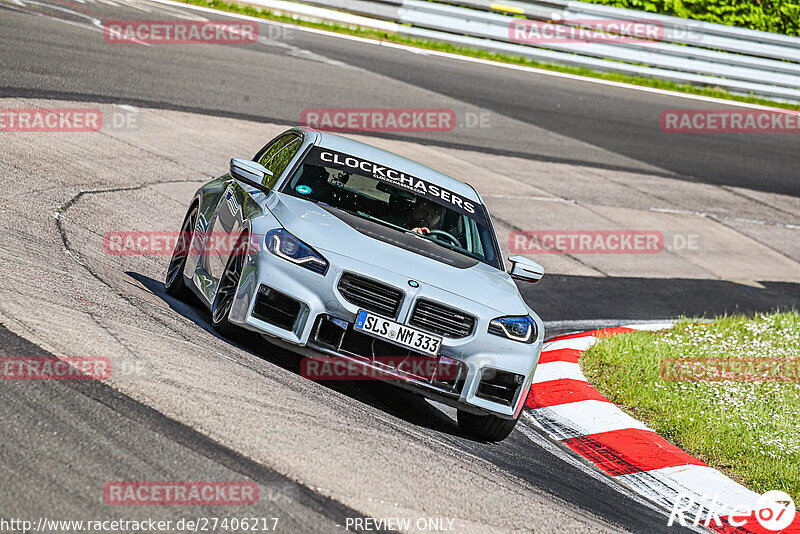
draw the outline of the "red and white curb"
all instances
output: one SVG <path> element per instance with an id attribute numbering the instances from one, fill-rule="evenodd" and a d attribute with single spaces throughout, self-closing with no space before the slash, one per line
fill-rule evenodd
<path id="1" fill-rule="evenodd" d="M 760 495 L 746 488 L 667 441 L 647 426 L 624 412 L 609 401 L 587 381 L 578 363 L 581 354 L 600 338 L 642 330 L 659 330 L 672 327 L 672 323 L 636 325 L 601 329 L 557 337 L 544 344 L 524 413 L 526 419 L 602 471 L 638 494 L 672 511 L 677 499 L 681 500 L 686 525 L 706 526 L 718 532 L 731 533 L 773 533 L 778 531 L 765 529 L 756 519 Z M 779 532 L 800 533 L 800 512 L 791 524 Z M 741 510 L 748 507 L 750 512 L 730 515 L 730 511 Z M 735 522 L 744 524 L 737 526 L 728 523 L 731 516 Z M 715 513 L 720 515 L 719 525 L 714 518 Z"/>

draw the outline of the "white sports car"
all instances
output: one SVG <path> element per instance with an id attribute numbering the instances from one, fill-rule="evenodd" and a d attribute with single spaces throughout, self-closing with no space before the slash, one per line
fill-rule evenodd
<path id="1" fill-rule="evenodd" d="M 544 332 L 541 320 L 524 302 L 512 278 L 536 283 L 543 275 L 542 267 L 524 257 L 509 257 L 512 267 L 507 271 L 488 211 L 474 187 L 400 156 L 341 136 L 295 127 L 272 140 L 252 160 L 232 159 L 229 173 L 202 186 L 193 197 L 165 278 L 167 292 L 175 297 L 194 292 L 211 311 L 213 327 L 224 334 L 238 327 L 252 330 L 316 363 L 329 358 L 408 389 L 458 408 L 458 424 L 464 433 L 488 441 L 502 440 L 513 430 L 526 399 L 540 355 Z M 207 240 L 227 236 L 234 245 L 227 253 L 190 253 L 208 250 Z M 320 366 L 305 366 L 318 372 Z"/>

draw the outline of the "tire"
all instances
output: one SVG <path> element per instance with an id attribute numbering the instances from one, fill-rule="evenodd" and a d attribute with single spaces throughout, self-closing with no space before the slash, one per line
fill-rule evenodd
<path id="1" fill-rule="evenodd" d="M 457 418 L 459 427 L 464 434 L 482 440 L 492 442 L 498 442 L 504 440 L 513 430 L 517 424 L 518 418 L 512 419 L 507 419 L 491 415 L 478 415 L 463 411 L 459 409 L 457 413 Z"/>
<path id="2" fill-rule="evenodd" d="M 188 300 L 192 296 L 192 292 L 186 285 L 184 279 L 184 270 L 195 227 L 197 221 L 198 207 L 195 203 L 190 209 L 185 218 L 168 267 L 165 279 L 165 288 L 167 294 L 184 301 Z"/>
<path id="3" fill-rule="evenodd" d="M 235 337 L 242 333 L 242 329 L 230 322 L 228 318 L 235 295 L 238 290 L 239 283 L 245 262 L 248 243 L 248 234 L 241 234 L 229 258 L 220 280 L 211 308 L 212 325 L 215 331 L 224 337 Z"/>

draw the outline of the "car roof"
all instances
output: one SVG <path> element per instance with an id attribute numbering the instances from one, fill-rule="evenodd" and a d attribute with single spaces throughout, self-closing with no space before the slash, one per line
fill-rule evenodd
<path id="1" fill-rule="evenodd" d="M 320 131 L 309 128 L 302 128 L 304 130 L 318 134 L 316 145 L 333 150 L 365 159 L 406 173 L 431 182 L 443 187 L 464 197 L 482 204 L 482 200 L 473 187 L 465 183 L 417 162 L 386 150 L 339 135 L 333 133 Z"/>

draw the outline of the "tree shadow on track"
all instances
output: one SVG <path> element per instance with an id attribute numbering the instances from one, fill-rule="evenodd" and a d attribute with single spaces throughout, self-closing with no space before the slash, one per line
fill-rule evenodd
<path id="1" fill-rule="evenodd" d="M 338 380 L 334 381 L 315 381 L 320 385 L 378 409 L 414 425 L 470 440 L 471 438 L 461 435 L 455 420 L 422 397 L 385 382 L 374 380 Z M 190 302 L 184 302 L 166 294 L 163 282 L 129 270 L 126 274 L 140 283 L 155 296 L 161 299 L 172 310 L 196 324 L 210 334 L 240 349 L 298 375 L 301 374 L 300 364 L 302 356 L 273 344 L 257 333 L 242 329 L 232 338 L 223 337 L 214 331 L 210 321 L 210 313 L 194 295 Z"/>

